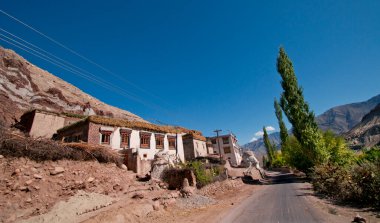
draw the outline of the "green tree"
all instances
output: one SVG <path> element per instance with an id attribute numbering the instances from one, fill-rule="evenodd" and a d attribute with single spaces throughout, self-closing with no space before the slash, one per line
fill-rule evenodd
<path id="1" fill-rule="evenodd" d="M 270 167 L 273 162 L 275 158 L 275 149 L 273 144 L 269 139 L 265 126 L 263 128 L 264 135 L 263 133 L 263 139 L 264 143 L 267 153 L 269 165 Z"/>
<path id="2" fill-rule="evenodd" d="M 302 147 L 302 151 L 305 156 L 311 162 L 305 162 L 311 165 L 305 167 L 304 171 L 309 171 L 309 168 L 316 164 L 321 163 L 326 160 L 328 156 L 325 149 L 322 133 L 319 130 L 316 122 L 314 113 L 310 111 L 308 103 L 304 100 L 303 91 L 301 87 L 298 84 L 297 78 L 295 74 L 291 60 L 288 57 L 284 49 L 281 46 L 277 60 L 277 69 L 282 79 L 281 84 L 283 91 L 281 95 L 280 105 L 286 116 L 293 127 L 293 133 Z"/>
<path id="3" fill-rule="evenodd" d="M 274 101 L 274 103 L 275 113 L 278 120 L 280 130 L 281 148 L 282 149 L 283 149 L 288 137 L 288 134 L 286 126 L 283 120 L 282 111 L 282 110 L 279 103 L 278 102 L 276 98 Z"/>

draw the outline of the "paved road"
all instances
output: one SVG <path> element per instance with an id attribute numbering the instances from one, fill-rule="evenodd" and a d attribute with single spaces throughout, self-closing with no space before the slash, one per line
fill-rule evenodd
<path id="1" fill-rule="evenodd" d="M 256 222 L 271 223 L 304 223 L 325 222 L 323 219 L 323 213 L 318 209 L 312 206 L 309 201 L 306 200 L 305 196 L 308 191 L 304 189 L 308 184 L 303 183 L 292 175 L 290 174 L 281 174 L 277 172 L 270 172 L 269 185 L 264 185 L 251 196 L 242 203 L 238 205 L 219 220 L 219 222 L 228 223 L 232 222 L 237 223 L 252 223 Z"/>

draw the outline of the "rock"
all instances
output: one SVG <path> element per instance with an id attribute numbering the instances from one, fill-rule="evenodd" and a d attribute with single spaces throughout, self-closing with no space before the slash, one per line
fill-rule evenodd
<path id="1" fill-rule="evenodd" d="M 32 172 L 37 172 L 39 171 L 35 168 L 33 167 L 31 168 Z"/>
<path id="2" fill-rule="evenodd" d="M 29 188 L 25 186 L 23 186 L 19 187 L 20 192 L 21 191 L 25 191 L 28 192 L 29 190 Z"/>
<path id="3" fill-rule="evenodd" d="M 93 177 L 89 177 L 87 180 L 87 182 L 91 183 L 92 182 L 96 179 Z"/>
<path id="4" fill-rule="evenodd" d="M 14 175 L 18 175 L 21 171 L 21 169 L 17 169 L 19 168 L 15 169 L 13 173 L 11 174 Z"/>
<path id="5" fill-rule="evenodd" d="M 159 201 L 155 201 L 152 206 L 153 206 L 153 210 L 157 211 L 160 210 L 160 206 L 161 208 Z"/>
<path id="6" fill-rule="evenodd" d="M 39 190 L 40 188 L 40 187 L 35 185 L 32 187 L 36 190 Z"/>
<path id="7" fill-rule="evenodd" d="M 34 174 L 33 177 L 36 179 L 42 179 L 42 176 L 38 174 Z"/>
<path id="8" fill-rule="evenodd" d="M 355 219 L 351 222 L 362 223 L 366 223 L 366 219 L 362 217 L 358 214 L 353 218 Z"/>
<path id="9" fill-rule="evenodd" d="M 154 161 L 152 162 L 151 177 L 152 178 L 157 179 L 161 179 L 163 178 L 163 174 L 166 169 L 169 168 L 171 163 L 173 163 L 171 160 L 169 155 L 167 151 L 161 151 L 157 153 L 156 153 L 154 157 Z"/>
<path id="10" fill-rule="evenodd" d="M 189 197 L 193 195 L 194 193 L 194 188 L 189 186 L 189 183 L 187 178 L 184 178 L 183 183 L 183 185 L 181 191 L 181 195 L 184 197 Z"/>
<path id="11" fill-rule="evenodd" d="M 171 192 L 170 195 L 172 198 L 178 198 L 179 196 L 179 192 L 177 191 L 175 192 Z"/>
<path id="12" fill-rule="evenodd" d="M 3 159 L 5 157 L 2 155 L 0 155 L 0 159 Z"/>
<path id="13" fill-rule="evenodd" d="M 144 198 L 144 194 L 140 192 L 135 193 L 132 197 L 134 199 L 143 199 Z"/>
<path id="14" fill-rule="evenodd" d="M 31 197 L 30 199 L 29 197 L 26 201 L 27 203 L 31 203 L 32 201 Z"/>
<path id="15" fill-rule="evenodd" d="M 176 199 L 172 198 L 168 200 L 167 203 L 168 205 L 172 205 L 176 203 Z"/>
<path id="16" fill-rule="evenodd" d="M 25 182 L 25 185 L 29 185 L 33 183 L 33 180 L 29 180 Z"/>
<path id="17" fill-rule="evenodd" d="M 50 171 L 51 176 L 52 175 L 55 175 L 63 173 L 65 171 L 63 167 L 55 167 L 54 170 Z"/>
<path id="18" fill-rule="evenodd" d="M 122 164 L 121 167 L 122 169 L 127 170 L 128 170 L 127 166 L 124 164 Z"/>
<path id="19" fill-rule="evenodd" d="M 16 182 L 12 187 L 11 190 L 13 191 L 19 189 L 19 183 Z"/>

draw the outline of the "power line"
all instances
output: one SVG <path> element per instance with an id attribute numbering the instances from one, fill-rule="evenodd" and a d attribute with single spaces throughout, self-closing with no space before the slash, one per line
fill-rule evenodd
<path id="1" fill-rule="evenodd" d="M 13 42 L 26 48 L 49 60 L 48 62 L 54 62 L 54 65 L 60 64 L 58 65 L 63 66 L 71 71 L 77 72 L 76 73 L 76 74 L 88 77 L 89 78 L 96 79 L 94 80 L 99 81 L 108 85 L 111 87 L 116 88 L 122 91 L 125 91 L 119 87 L 108 82 L 93 74 L 74 65 L 73 65 L 66 61 L 60 58 L 53 55 L 56 58 L 68 64 L 70 64 L 71 65 L 69 66 L 60 62 L 48 56 L 19 42 L 11 38 L 0 33 L 0 36 L 2 36 Z M 136 96 L 126 92 L 126 94 L 127 94 L 132 97 L 137 98 Z M 75 69 L 73 69 L 76 68 L 78 69 L 88 74 L 88 75 L 85 74 Z M 71 67 L 72 65 L 74 68 L 73 68 Z M 0 30 L 2 30 L 1 27 Z M 35 46 L 32 44 L 31 44 L 31 45 Z M 90 77 L 88 76 L 89 74 L 90 76 Z M 26 42 L 28 41 L 23 41 Z"/>
<path id="2" fill-rule="evenodd" d="M 148 107 L 152 107 L 141 100 L 137 98 L 135 98 L 127 93 L 120 90 L 100 80 L 90 77 L 89 76 L 77 71 L 71 69 L 61 65 L 49 59 L 32 52 L 14 43 L 4 39 L 0 37 L 0 41 L 1 40 L 22 50 L 37 57 L 50 63 L 56 66 L 69 72 L 80 76 L 105 88 L 126 97 L 136 101 Z"/>
<path id="3" fill-rule="evenodd" d="M 37 33 L 42 36 L 61 47 L 67 50 L 75 55 L 92 64 L 106 72 L 122 80 L 136 88 L 158 99 L 159 99 L 169 105 L 168 103 L 163 100 L 163 99 L 152 93 L 127 80 L 121 76 L 115 73 L 101 65 L 86 57 L 72 49 L 63 44 L 49 36 L 45 34 L 33 27 L 27 24 L 19 19 L 0 9 L 0 12 L 21 24 Z"/>

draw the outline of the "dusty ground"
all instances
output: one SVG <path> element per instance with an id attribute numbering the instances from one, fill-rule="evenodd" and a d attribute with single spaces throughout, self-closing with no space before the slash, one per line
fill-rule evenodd
<path id="1" fill-rule="evenodd" d="M 135 175 L 130 171 L 119 168 L 114 164 L 102 164 L 92 161 L 87 162 L 71 161 L 66 160 L 62 161 L 37 163 L 28 159 L 0 158 L 0 222 L 11 222 L 46 213 L 52 209 L 54 205 L 60 201 L 66 201 L 81 190 L 90 193 L 94 193 L 102 195 L 106 195 L 113 200 L 128 191 L 143 185 L 135 180 Z"/>
<path id="2" fill-rule="evenodd" d="M 16 159 L 0 158 L 0 222 L 84 222 L 88 223 L 103 222 L 155 222 L 159 223 L 168 222 L 216 222 L 227 213 L 231 212 L 240 204 L 248 198 L 264 192 L 267 185 L 244 184 L 241 178 L 231 179 L 221 182 L 216 182 L 196 191 L 196 195 L 186 198 L 181 198 L 179 191 L 165 189 L 166 185 L 155 181 L 140 182 L 136 180 L 135 175 L 129 171 L 121 169 L 112 164 L 102 164 L 94 162 L 63 161 L 38 163 L 25 159 Z M 329 201 L 315 197 L 310 184 L 304 183 L 302 187 L 297 193 L 302 193 L 307 201 L 325 215 L 330 222 L 350 222 L 357 212 L 371 222 L 380 222 L 375 213 L 364 209 L 358 209 L 334 205 Z M 235 169 L 238 176 L 244 169 Z"/>

